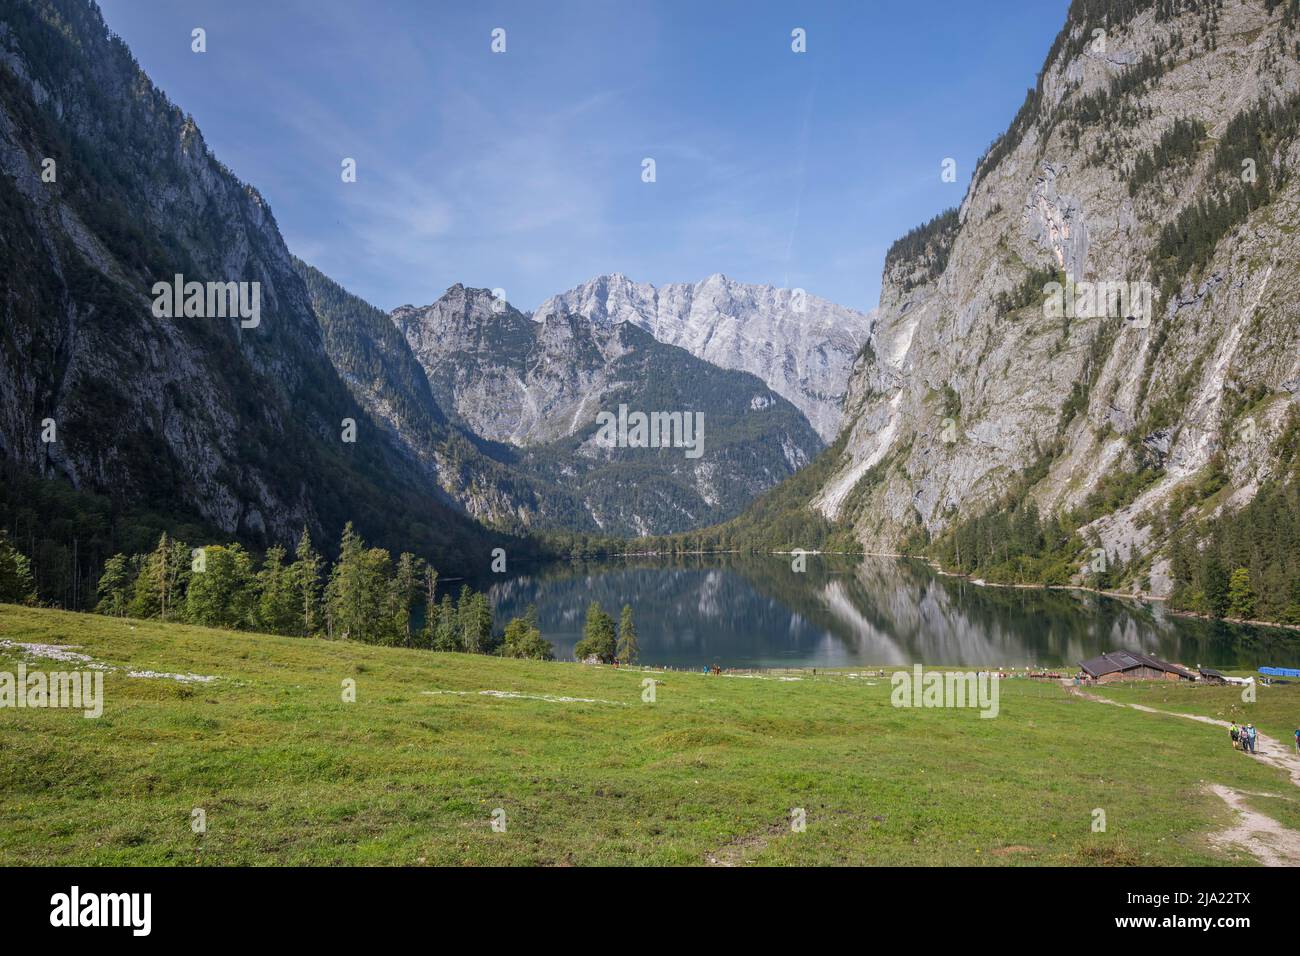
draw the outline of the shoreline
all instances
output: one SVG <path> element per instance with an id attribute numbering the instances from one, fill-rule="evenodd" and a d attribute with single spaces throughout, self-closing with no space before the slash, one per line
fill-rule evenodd
<path id="1" fill-rule="evenodd" d="M 885 551 L 824 551 L 815 549 L 799 550 L 799 554 L 816 556 L 825 555 L 871 557 L 882 557 L 920 561 L 926 563 L 935 573 L 945 577 L 965 579 L 976 586 L 1010 589 L 1070 591 L 1089 593 L 1121 600 L 1162 604 L 1167 614 L 1179 617 L 1246 626 L 1300 632 L 1300 625 L 1272 621 L 1229 617 L 1217 618 L 1207 614 L 1168 607 L 1168 597 L 1141 592 L 1134 593 L 1089 587 L 1084 585 L 1063 585 L 1036 583 L 1018 583 L 1012 584 L 983 580 L 967 574 L 945 570 L 939 562 L 927 556 Z M 752 553 L 773 556 L 789 556 L 797 552 L 777 550 L 750 552 L 743 549 L 720 549 L 716 550 L 624 552 L 604 555 L 605 559 L 636 557 L 670 557 L 676 555 L 691 555 L 696 556 Z"/>
<path id="2" fill-rule="evenodd" d="M 1140 592 L 1132 593 L 1090 587 L 1083 585 L 1053 585 L 1037 583 L 1027 583 L 1011 584 L 988 581 L 957 572 L 946 571 L 937 561 L 929 557 L 901 554 L 875 553 L 874 556 L 900 557 L 926 562 L 937 574 L 948 577 L 965 579 L 979 586 L 1012 589 L 1075 591 L 1090 593 L 1117 599 L 1162 604 L 1167 613 L 1174 616 L 1248 626 L 1295 631 L 1300 631 L 1300 626 L 1278 622 L 1230 617 L 1217 618 L 1212 615 L 1168 607 L 1168 597 Z"/>

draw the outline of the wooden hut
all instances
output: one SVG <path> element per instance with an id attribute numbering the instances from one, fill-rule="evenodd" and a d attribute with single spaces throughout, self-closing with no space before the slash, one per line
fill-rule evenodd
<path id="1" fill-rule="evenodd" d="M 1195 681 L 1195 675 L 1175 664 L 1144 654 L 1125 651 L 1112 651 L 1080 663 L 1081 671 L 1078 676 L 1082 680 L 1095 683 L 1105 683 L 1134 680 L 1146 680 Z"/>

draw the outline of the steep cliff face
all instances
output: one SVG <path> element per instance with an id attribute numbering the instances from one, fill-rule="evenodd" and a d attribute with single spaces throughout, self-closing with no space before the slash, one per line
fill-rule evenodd
<path id="1" fill-rule="evenodd" d="M 566 317 L 550 317 L 538 326 L 505 301 L 494 299 L 488 290 L 468 289 L 458 284 L 450 288 L 437 302 L 422 308 L 402 305 L 391 317 L 425 371 L 436 398 L 483 438 L 519 445 L 544 443 L 561 438 L 593 422 L 604 395 L 618 378 L 612 367 L 626 352 L 616 336 L 598 335 L 589 324 Z"/>
<path id="2" fill-rule="evenodd" d="M 832 441 L 841 424 L 841 405 L 850 368 L 870 329 L 871 316 L 795 290 L 739 283 L 717 273 L 698 283 L 675 283 L 657 287 L 618 274 L 602 276 L 543 302 L 534 317 L 568 313 L 582 315 L 600 326 L 612 327 L 626 321 L 648 332 L 658 341 L 679 347 L 718 366 L 752 373 L 803 412 L 825 443 Z"/>
<path id="3" fill-rule="evenodd" d="M 304 526 L 332 541 L 349 518 L 369 536 L 444 559 L 478 548 L 487 539 L 471 521 L 436 503 L 425 504 L 431 488 L 349 394 L 328 357 L 307 295 L 265 201 L 212 156 L 194 122 L 152 85 L 121 41 L 109 33 L 95 5 L 75 0 L 3 1 L 0 6 L 0 310 L 0 455 L 81 488 L 182 516 L 197 516 L 212 527 L 250 541 L 291 543 Z M 153 286 L 178 276 L 191 283 L 243 283 L 260 304 L 257 316 L 158 315 Z M 344 441 L 346 418 L 355 422 L 356 442 Z M 402 512 L 419 509 L 421 521 L 411 523 Z"/>
<path id="4" fill-rule="evenodd" d="M 434 399 L 465 431 L 494 444 L 487 451 L 530 480 L 566 490 L 579 503 L 575 513 L 543 515 L 540 523 L 634 535 L 671 533 L 723 520 L 809 461 L 822 445 L 801 412 L 753 375 L 721 368 L 661 342 L 631 323 L 603 324 L 575 314 L 550 314 L 535 322 L 486 290 L 456 285 L 429 307 L 399 307 L 391 317 L 425 372 Z M 622 405 L 628 414 L 702 416 L 704 430 L 697 454 L 686 455 L 686 448 L 610 443 L 601 432 L 601 414 L 618 414 Z"/>
<path id="5" fill-rule="evenodd" d="M 865 547 L 882 549 L 949 529 L 1018 487 L 1047 514 L 1105 503 L 1082 531 L 1120 559 L 1142 558 L 1157 594 L 1168 587 L 1160 515 L 1172 501 L 1207 512 L 1240 506 L 1278 469 L 1277 445 L 1300 393 L 1300 309 L 1292 292 L 1300 275 L 1300 141 L 1297 137 L 1300 43 L 1295 5 L 1261 0 L 1143 0 L 1106 4 L 1077 0 L 1014 124 L 982 159 L 961 208 L 904 238 L 887 259 L 878 320 L 848 384 L 844 452 L 813 502 L 825 516 L 850 524 Z M 1217 493 L 1206 495 L 1207 471 L 1225 476 Z M 1102 306 L 1085 300 L 1099 282 L 1118 284 L 1101 292 Z M 1143 311 L 1142 289 L 1154 293 L 1149 313 Z"/>
<path id="6" fill-rule="evenodd" d="M 567 527 L 584 532 L 598 529 L 573 491 L 537 475 L 526 474 L 513 465 L 517 456 L 511 448 L 483 440 L 461 421 L 452 422 L 437 399 L 404 334 L 388 314 L 353 295 L 308 264 L 295 259 L 295 265 L 306 285 L 331 359 L 355 399 L 365 407 L 391 440 L 424 474 L 445 501 L 452 502 L 476 518 L 506 530 L 521 532 L 543 528 Z M 441 395 L 454 409 L 455 394 L 444 388 Z M 484 362 L 491 368 L 494 359 L 488 354 Z"/>

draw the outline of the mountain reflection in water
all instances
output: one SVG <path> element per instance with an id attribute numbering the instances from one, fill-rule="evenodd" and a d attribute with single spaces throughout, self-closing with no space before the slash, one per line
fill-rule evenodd
<path id="1" fill-rule="evenodd" d="M 1141 651 L 1193 666 L 1300 665 L 1300 633 L 1283 629 L 1253 628 L 1170 615 L 1161 604 L 1119 600 L 1076 591 L 986 587 L 937 574 L 922 561 L 876 557 L 807 556 L 807 571 L 794 572 L 791 557 L 775 555 L 691 555 L 674 557 L 567 562 L 512 568 L 512 575 L 486 583 L 499 626 L 535 603 L 542 631 L 560 659 L 570 658 L 581 633 L 588 604 L 595 599 L 616 619 L 624 603 L 633 607 L 643 663 L 694 668 L 716 663 L 724 667 L 821 667 L 911 664 L 1005 667 L 1031 665 L 1072 668 L 1081 660 L 1114 648 Z"/>

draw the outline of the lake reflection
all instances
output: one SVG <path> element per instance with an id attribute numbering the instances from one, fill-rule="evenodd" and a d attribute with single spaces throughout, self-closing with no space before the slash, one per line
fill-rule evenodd
<path id="1" fill-rule="evenodd" d="M 580 637 L 588 603 L 596 600 L 617 620 L 622 605 L 632 605 L 644 664 L 695 667 L 716 663 L 724 667 L 896 665 L 920 662 L 929 665 L 1075 667 L 1079 661 L 1107 650 L 1137 650 L 1192 666 L 1300 665 L 1300 633 L 1286 630 L 1242 627 L 1173 616 L 1160 605 L 1110 599 L 1079 592 L 984 587 L 934 573 L 925 563 L 910 560 L 808 556 L 806 572 L 794 573 L 789 556 L 709 555 L 671 558 L 552 563 L 531 568 L 515 568 L 513 576 L 492 583 L 488 591 L 499 626 L 535 603 L 543 633 L 561 659 L 568 658 Z"/>

